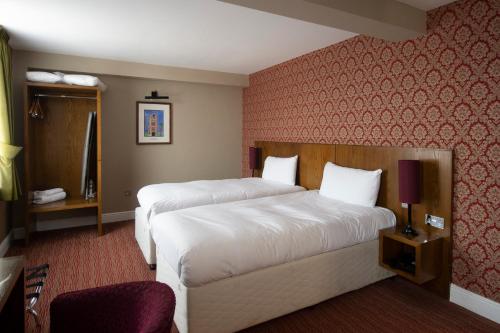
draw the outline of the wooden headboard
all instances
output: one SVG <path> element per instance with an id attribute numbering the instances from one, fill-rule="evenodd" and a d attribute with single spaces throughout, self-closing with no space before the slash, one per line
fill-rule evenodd
<path id="1" fill-rule="evenodd" d="M 421 174 L 422 183 L 421 203 L 412 205 L 412 218 L 414 226 L 432 235 L 442 235 L 445 239 L 444 244 L 443 263 L 445 263 L 441 277 L 437 280 L 429 282 L 429 288 L 443 294 L 438 289 L 443 290 L 449 288 L 451 269 L 451 239 L 452 217 L 452 151 L 443 149 L 421 148 L 386 147 L 330 144 L 290 143 L 258 141 L 254 145 L 262 149 L 262 163 L 267 156 L 273 156 L 286 157 L 298 155 L 299 159 L 297 174 L 297 183 L 308 189 L 318 189 L 321 183 L 324 164 L 329 161 L 341 166 L 370 170 L 383 169 L 377 205 L 391 209 L 395 213 L 399 225 L 405 224 L 407 217 L 406 209 L 403 209 L 399 200 L 398 179 L 398 159 L 411 159 L 420 160 L 422 165 Z M 445 217 L 445 229 L 441 230 L 425 225 L 424 219 L 425 213 Z M 257 170 L 257 174 L 261 175 L 261 170 Z"/>

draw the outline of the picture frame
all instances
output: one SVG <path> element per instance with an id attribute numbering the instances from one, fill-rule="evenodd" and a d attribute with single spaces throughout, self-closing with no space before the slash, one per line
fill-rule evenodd
<path id="1" fill-rule="evenodd" d="M 140 145 L 143 144 L 172 144 L 172 107 L 171 103 L 149 102 L 138 101 L 136 104 L 137 112 L 137 121 L 136 144 Z"/>

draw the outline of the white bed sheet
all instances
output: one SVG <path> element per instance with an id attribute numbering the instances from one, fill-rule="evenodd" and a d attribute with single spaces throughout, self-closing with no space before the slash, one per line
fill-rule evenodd
<path id="1" fill-rule="evenodd" d="M 157 250 L 179 276 L 180 281 L 187 287 L 197 287 L 214 281 L 297 260 L 372 240 L 377 239 L 379 229 L 394 226 L 396 221 L 395 216 L 390 210 L 379 207 L 374 208 L 348 204 L 320 196 L 318 191 L 305 191 L 283 195 L 207 206 L 202 206 L 156 215 L 151 220 L 153 238 L 157 246 Z"/>
<path id="2" fill-rule="evenodd" d="M 203 180 L 179 183 L 166 183 L 149 185 L 140 189 L 137 195 L 140 206 L 146 211 L 148 219 L 155 215 L 162 213 L 196 206 L 221 203 L 290 193 L 305 190 L 304 187 L 288 185 L 260 178 L 242 178 L 240 179 Z"/>

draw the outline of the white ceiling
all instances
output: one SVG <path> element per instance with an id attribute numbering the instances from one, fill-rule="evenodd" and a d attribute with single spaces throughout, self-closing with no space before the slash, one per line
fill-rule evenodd
<path id="1" fill-rule="evenodd" d="M 249 74 L 322 47 L 353 37 L 352 33 L 253 10 L 212 0 L 91 0 L 79 1 L 57 0 L 0 0 L 0 24 L 6 27 L 11 37 L 11 44 L 14 49 L 30 50 L 117 60 L 245 74 Z"/>
<path id="2" fill-rule="evenodd" d="M 258 11 L 213 0 L 91 0 L 79 1 L 57 0 L 0 0 L 0 25 L 6 27 L 11 37 L 11 44 L 14 49 L 37 51 L 143 63 L 219 71 L 232 73 L 249 74 L 309 52 L 354 37 L 353 33 Z M 436 7 L 451 0 L 399 0 L 426 9 L 433 3 Z"/>

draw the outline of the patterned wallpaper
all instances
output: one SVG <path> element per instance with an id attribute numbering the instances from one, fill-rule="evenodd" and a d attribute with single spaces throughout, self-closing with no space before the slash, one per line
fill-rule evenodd
<path id="1" fill-rule="evenodd" d="M 453 283 L 494 300 L 500 302 L 500 237 L 499 232 L 500 174 L 499 170 L 500 152 L 500 87 L 500 0 L 472 1 L 464 0 L 428 12 L 428 34 L 415 40 L 393 43 L 361 36 L 324 48 L 250 75 L 250 86 L 244 90 L 243 141 L 242 175 L 248 175 L 247 148 L 257 140 L 419 147 L 454 148 L 454 188 L 453 211 L 454 221 L 453 270 L 452 277 Z"/>

